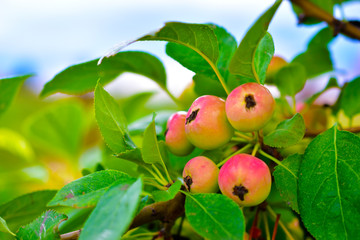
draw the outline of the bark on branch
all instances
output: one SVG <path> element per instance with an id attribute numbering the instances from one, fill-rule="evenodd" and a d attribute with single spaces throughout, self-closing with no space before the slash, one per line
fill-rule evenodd
<path id="1" fill-rule="evenodd" d="M 177 218 L 181 217 L 184 213 L 185 209 L 184 208 L 185 199 L 185 195 L 179 192 L 174 199 L 164 202 L 160 202 L 154 203 L 144 207 L 134 219 L 129 229 L 135 228 L 142 225 L 158 220 L 164 223 L 164 227 L 163 232 L 164 239 L 171 239 L 171 229 L 175 222 Z M 81 230 L 76 230 L 78 231 L 71 232 L 64 234 L 60 235 L 60 240 L 75 240 L 79 238 Z"/>
<path id="2" fill-rule="evenodd" d="M 333 16 L 319 7 L 307 0 L 291 0 L 292 3 L 296 5 L 302 9 L 305 15 L 305 17 L 312 17 L 326 22 L 329 26 L 333 27 L 334 31 L 334 34 L 337 35 L 338 33 L 342 33 L 347 36 L 354 39 L 360 40 L 360 28 L 359 28 L 352 24 L 348 22 L 341 21 L 337 19 Z"/>

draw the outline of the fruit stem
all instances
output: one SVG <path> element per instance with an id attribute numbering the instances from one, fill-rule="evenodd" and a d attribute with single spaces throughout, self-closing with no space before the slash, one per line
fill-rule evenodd
<path id="1" fill-rule="evenodd" d="M 235 132 L 235 136 L 236 135 L 239 137 L 249 141 L 253 141 L 253 138 L 250 137 L 244 134 L 239 132 Z"/>
<path id="2" fill-rule="evenodd" d="M 266 240 L 270 240 L 270 234 L 268 220 L 267 215 L 264 211 L 262 215 L 263 217 L 264 223 L 266 236 Z"/>
<path id="3" fill-rule="evenodd" d="M 252 156 L 255 156 L 260 146 L 260 145 L 258 142 L 254 147 L 252 152 Z"/>
<path id="4" fill-rule="evenodd" d="M 147 185 L 155 187 L 159 189 L 160 190 L 166 190 L 167 188 L 156 183 L 152 183 L 152 182 L 145 181 L 145 185 Z"/>
<path id="5" fill-rule="evenodd" d="M 275 240 L 276 238 L 277 230 L 280 219 L 280 214 L 277 214 L 276 217 L 275 223 L 272 236 L 272 240 Z"/>
<path id="6" fill-rule="evenodd" d="M 253 240 L 252 239 L 254 233 L 254 230 L 256 226 L 258 221 L 258 217 L 260 212 L 260 208 L 258 206 L 255 214 L 255 215 L 250 231 L 249 236 L 249 240 Z"/>
<path id="7" fill-rule="evenodd" d="M 227 94 L 228 96 L 230 92 L 226 85 L 224 80 L 219 71 L 217 67 L 211 62 L 211 64 L 210 64 L 218 78 L 222 86 Z"/>
<path id="8" fill-rule="evenodd" d="M 152 166 L 155 171 L 161 179 L 163 181 L 167 184 L 164 185 L 166 185 L 171 182 L 167 182 L 167 181 L 163 176 L 159 169 L 154 165 L 156 164 L 152 164 Z"/>
<path id="9" fill-rule="evenodd" d="M 278 223 L 283 230 L 287 237 L 291 240 L 295 240 L 291 234 L 281 220 L 279 218 Z M 277 218 L 277 215 L 272 208 L 271 208 L 268 204 L 266 208 L 267 210 L 273 218 L 275 222 Z"/>
<path id="10" fill-rule="evenodd" d="M 244 146 L 244 147 L 240 149 L 235 152 L 219 163 L 218 162 L 217 167 L 219 167 L 226 163 L 230 158 L 240 153 L 243 153 L 244 152 L 252 146 L 252 144 L 250 143 Z"/>
<path id="11" fill-rule="evenodd" d="M 147 167 L 143 165 L 139 165 L 141 166 L 146 170 L 154 177 L 157 182 L 158 180 L 158 184 L 159 182 L 160 184 L 165 186 L 167 184 L 166 180 L 164 183 L 163 181 L 160 177 L 159 179 L 159 176 L 152 171 L 152 170 Z"/>
<path id="12" fill-rule="evenodd" d="M 277 164 L 281 166 L 285 169 L 297 179 L 299 178 L 287 167 L 280 162 L 282 161 L 280 161 L 274 157 L 268 154 L 261 149 L 259 149 L 259 153 L 264 156 L 275 162 Z"/>

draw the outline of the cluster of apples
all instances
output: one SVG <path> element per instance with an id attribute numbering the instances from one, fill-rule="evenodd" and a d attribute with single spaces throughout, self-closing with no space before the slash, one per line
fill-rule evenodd
<path id="1" fill-rule="evenodd" d="M 216 96 L 209 95 L 205 95 L 198 98 L 193 102 L 188 112 L 177 112 L 170 117 L 167 124 L 167 130 L 165 134 L 165 141 L 168 148 L 173 154 L 180 156 L 185 156 L 191 153 L 195 146 L 201 149 L 208 150 L 216 149 L 223 146 L 230 141 L 234 134 L 235 129 L 242 132 L 251 132 L 261 129 L 271 119 L 275 106 L 275 101 L 268 89 L 262 85 L 255 83 L 246 83 L 234 89 L 225 100 Z M 221 168 L 220 170 L 214 162 L 205 156 L 199 156 L 192 159 L 187 163 L 183 171 L 184 182 L 189 191 L 196 193 L 206 193 L 217 192 L 220 186 L 221 192 L 235 201 L 241 206 L 253 206 L 258 204 L 265 200 L 270 192 L 271 184 L 271 176 L 268 166 L 261 160 L 251 155 L 245 154 L 237 154 L 229 159 Z"/>

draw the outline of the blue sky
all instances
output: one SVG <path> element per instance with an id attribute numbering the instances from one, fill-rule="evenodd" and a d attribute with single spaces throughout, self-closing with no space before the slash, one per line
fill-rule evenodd
<path id="1" fill-rule="evenodd" d="M 134 39 L 158 28 L 168 21 L 179 21 L 197 23 L 215 23 L 224 27 L 235 36 L 238 41 L 243 37 L 246 31 L 261 13 L 267 9 L 273 2 L 268 0 L 256 0 L 252 1 L 238 0 L 224 0 L 220 1 L 206 0 L 156 0 L 152 1 L 136 0 L 129 1 L 117 0 L 104 0 L 100 1 L 90 0 L 0 0 L 0 77 L 34 72 L 39 77 L 31 82 L 37 92 L 41 90 L 42 85 L 49 80 L 57 73 L 70 65 L 94 59 L 101 56 L 114 46 L 120 42 Z M 295 17 L 288 1 L 284 1 L 270 26 L 269 31 L 274 38 L 276 53 L 290 60 L 306 48 L 306 43 L 323 25 L 319 25 L 312 27 L 297 26 Z M 177 96 L 187 83 L 191 81 L 192 74 L 164 54 L 164 43 L 158 42 L 140 42 L 128 47 L 124 50 L 141 50 L 149 52 L 159 57 L 164 63 L 167 70 L 170 91 L 171 89 Z M 360 74 L 360 46 L 358 42 L 350 41 L 340 36 L 331 46 L 334 61 L 344 79 L 350 80 L 352 77 Z M 129 93 L 136 90 L 157 89 L 156 85 L 141 77 L 130 74 L 124 74 L 121 79 L 113 84 L 113 88 L 120 92 Z M 354 4 L 344 8 L 346 17 L 350 18 L 359 18 L 360 4 Z"/>

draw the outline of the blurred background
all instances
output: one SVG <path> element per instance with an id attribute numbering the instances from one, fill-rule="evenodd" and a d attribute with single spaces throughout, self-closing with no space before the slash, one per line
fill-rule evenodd
<path id="1" fill-rule="evenodd" d="M 58 189 L 67 183 L 81 176 L 81 169 L 84 174 L 101 169 L 98 159 L 104 159 L 101 163 L 106 167 L 135 172 L 133 164 L 115 162 L 103 156 L 110 152 L 102 143 L 93 114 L 92 98 L 83 97 L 52 104 L 60 95 L 58 94 L 40 100 L 38 96 L 44 85 L 59 72 L 72 65 L 95 59 L 104 55 L 115 46 L 120 43 L 136 39 L 163 26 L 167 21 L 180 21 L 190 23 L 215 23 L 227 29 L 239 42 L 252 24 L 274 1 L 266 0 L 247 1 L 243 0 L 180 0 L 155 0 L 151 1 L 139 0 L 126 1 L 122 0 L 52 0 L 0 0 L 0 78 L 32 73 L 36 76 L 28 79 L 11 107 L 0 119 L 0 203 L 7 201 L 21 194 L 41 189 Z M 108 91 L 127 107 L 123 109 L 130 123 L 158 109 L 144 104 L 150 98 L 155 102 L 165 98 L 171 104 L 170 98 L 152 81 L 139 75 L 126 73 L 105 87 Z M 310 26 L 297 25 L 297 20 L 288 1 L 284 1 L 272 21 L 269 30 L 273 37 L 275 45 L 275 53 L 290 61 L 297 55 L 305 50 L 311 37 L 324 27 L 322 23 Z M 340 85 L 360 74 L 360 43 L 339 35 L 329 46 L 335 71 L 321 75 L 317 81 L 312 81 L 307 84 L 304 91 L 309 95 L 323 88 L 330 76 L 336 74 Z M 166 55 L 164 50 L 166 42 L 136 42 L 124 50 L 137 50 L 149 52 L 161 59 L 165 66 L 168 78 L 168 89 L 178 97 L 191 81 L 194 74 Z M 351 2 L 335 7 L 335 16 L 339 18 L 358 19 L 360 11 L 360 2 Z M 54 119 L 61 119 L 60 126 L 54 128 L 48 121 L 50 115 Z M 148 92 L 130 99 L 126 98 L 140 92 Z"/>
<path id="2" fill-rule="evenodd" d="M 161 28 L 166 21 L 179 21 L 193 23 L 215 23 L 226 28 L 240 42 L 246 31 L 261 13 L 267 9 L 273 2 L 269 0 L 256 0 L 252 1 L 238 0 L 210 0 L 206 1 L 196 0 L 169 1 L 165 0 L 154 0 L 150 1 L 138 0 L 127 1 L 123 0 L 66 0 L 58 1 L 36 0 L 32 1 L 20 0 L 0 0 L 0 77 L 31 73 L 35 73 L 37 77 L 27 82 L 37 93 L 42 89 L 43 85 L 57 73 L 71 65 L 94 59 L 104 55 L 115 45 L 122 42 L 135 39 L 149 32 Z M 289 61 L 295 56 L 306 49 L 307 41 L 325 24 L 319 24 L 312 26 L 297 26 L 297 20 L 288 1 L 284 1 L 271 24 L 269 30 L 275 41 L 275 54 L 282 56 Z M 124 50 L 138 50 L 147 51 L 159 57 L 164 63 L 167 70 L 169 86 L 170 90 L 176 95 L 180 94 L 182 90 L 191 80 L 193 73 L 184 68 L 165 54 L 164 50 L 165 42 L 140 42 L 129 46 Z M 360 70 L 360 47 L 358 43 L 339 36 L 330 46 L 336 70 L 346 81 L 357 75 Z M 157 85 L 149 80 L 142 81 L 142 77 L 125 73 L 120 78 L 130 80 L 116 81 L 108 88 L 120 93 L 129 95 L 136 91 L 141 91 L 145 89 L 158 90 Z M 335 16 L 342 18 L 342 11 L 347 19 L 359 18 L 360 4 L 342 4 L 342 10 L 335 6 Z"/>

